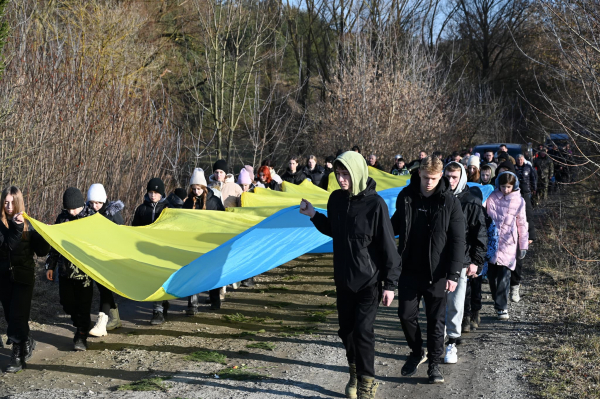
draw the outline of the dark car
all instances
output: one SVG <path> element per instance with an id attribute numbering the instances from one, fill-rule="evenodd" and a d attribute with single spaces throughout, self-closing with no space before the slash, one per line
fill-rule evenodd
<path id="1" fill-rule="evenodd" d="M 545 143 L 546 146 L 555 145 L 560 149 L 561 149 L 565 148 L 569 143 L 570 145 L 570 138 L 568 134 L 560 133 L 556 133 L 558 134 L 550 134 Z"/>
<path id="2" fill-rule="evenodd" d="M 488 143 L 486 144 L 479 145 L 473 148 L 473 153 L 479 153 L 483 157 L 484 153 L 489 151 L 493 151 L 496 158 L 498 151 L 501 144 L 505 144 L 507 147 L 509 155 L 516 159 L 518 154 L 523 154 L 522 144 L 497 143 Z"/>

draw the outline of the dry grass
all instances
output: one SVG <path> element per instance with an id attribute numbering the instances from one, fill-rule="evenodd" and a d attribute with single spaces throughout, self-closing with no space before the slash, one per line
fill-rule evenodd
<path id="1" fill-rule="evenodd" d="M 527 376 L 540 396 L 546 398 L 600 398 L 600 242 L 597 235 L 598 223 L 596 197 L 582 187 L 572 188 L 568 195 L 550 202 L 538 228 L 540 238 L 536 246 L 535 272 L 539 286 L 533 295 L 541 323 L 534 350 L 528 357 L 534 366 Z"/>

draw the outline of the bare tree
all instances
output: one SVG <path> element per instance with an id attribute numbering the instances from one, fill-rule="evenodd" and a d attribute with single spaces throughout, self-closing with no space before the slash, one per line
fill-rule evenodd
<path id="1" fill-rule="evenodd" d="M 198 92 L 197 101 L 211 121 L 215 137 L 216 156 L 220 159 L 224 155 L 223 139 L 227 140 L 227 159 L 231 159 L 234 142 L 234 134 L 239 125 L 251 91 L 254 72 L 259 64 L 272 55 L 268 45 L 272 42 L 273 28 L 279 23 L 280 13 L 270 9 L 273 3 L 256 0 L 242 1 L 194 0 L 194 6 L 200 30 L 200 43 L 196 60 L 196 67 L 203 72 L 206 82 Z"/>
<path id="2" fill-rule="evenodd" d="M 453 13 L 458 39 L 466 42 L 469 51 L 472 56 L 470 60 L 471 66 L 476 72 L 477 78 L 483 82 L 497 79 L 500 74 L 509 70 L 506 66 L 514 60 L 515 55 L 520 54 L 515 42 L 523 38 L 530 9 L 528 0 L 456 0 L 455 4 L 456 12 Z"/>

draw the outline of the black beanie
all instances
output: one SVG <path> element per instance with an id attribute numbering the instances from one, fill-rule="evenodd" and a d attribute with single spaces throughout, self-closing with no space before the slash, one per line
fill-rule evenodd
<path id="1" fill-rule="evenodd" d="M 219 160 L 215 162 L 213 166 L 213 173 L 217 171 L 217 170 L 221 170 L 225 172 L 226 174 L 228 171 L 228 166 L 226 161 L 224 160 Z"/>
<path id="2" fill-rule="evenodd" d="M 178 188 L 174 190 L 175 195 L 181 199 L 181 200 L 185 200 L 187 196 L 187 193 L 185 189 L 183 188 Z"/>
<path id="3" fill-rule="evenodd" d="M 63 208 L 68 210 L 72 209 L 76 209 L 85 206 L 85 201 L 83 195 L 79 189 L 73 187 L 69 187 L 63 194 Z"/>
<path id="4" fill-rule="evenodd" d="M 515 173 L 515 168 L 511 161 L 505 161 L 501 163 L 500 163 L 497 168 L 496 170 L 497 175 L 499 174 L 498 170 L 501 168 L 505 168 L 509 171 L 513 173 Z"/>
<path id="5" fill-rule="evenodd" d="M 163 198 L 165 197 L 165 186 L 163 181 L 159 178 L 152 178 L 148 183 L 147 188 L 147 192 L 152 191 L 154 191 L 160 193 Z"/>
<path id="6" fill-rule="evenodd" d="M 330 156 L 326 157 L 326 163 L 333 163 L 333 162 L 335 159 L 335 157 L 333 156 Z"/>

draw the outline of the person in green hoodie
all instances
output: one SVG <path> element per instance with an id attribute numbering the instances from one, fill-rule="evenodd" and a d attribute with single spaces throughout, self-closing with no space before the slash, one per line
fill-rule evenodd
<path id="1" fill-rule="evenodd" d="M 346 387 L 346 396 L 350 398 L 374 398 L 378 385 L 375 381 L 374 353 L 375 349 L 374 323 L 379 302 L 383 299 L 384 306 L 390 306 L 394 297 L 394 292 L 400 273 L 400 257 L 397 251 L 388 209 L 385 202 L 376 192 L 376 182 L 368 176 L 368 168 L 365 160 L 360 154 L 353 152 L 345 152 L 334 161 L 333 167 L 340 189 L 332 192 L 327 205 L 327 215 L 318 211 L 306 200 L 301 200 L 300 213 L 309 216 L 318 231 L 333 238 L 334 268 L 334 277 L 337 293 L 337 305 L 339 324 L 339 335 L 345 347 L 350 370 L 350 379 Z"/>

